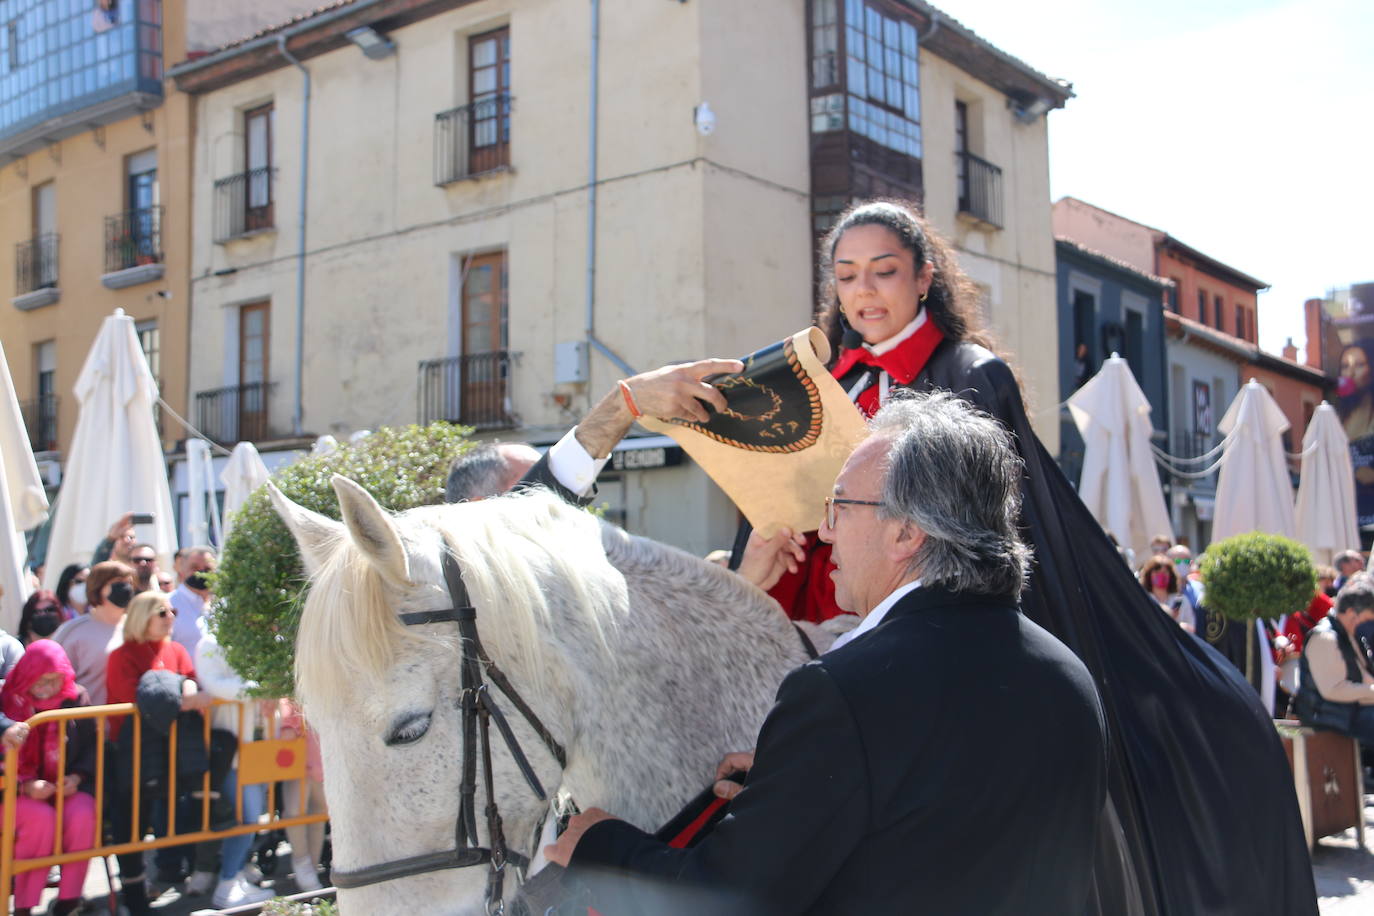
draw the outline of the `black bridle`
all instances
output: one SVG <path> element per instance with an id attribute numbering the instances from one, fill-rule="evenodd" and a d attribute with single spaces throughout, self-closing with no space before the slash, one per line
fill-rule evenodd
<path id="1" fill-rule="evenodd" d="M 549 798 L 483 678 L 495 685 L 527 722 L 559 765 L 566 768 L 566 752 L 486 653 L 477 634 L 476 617 L 456 559 L 449 551 L 443 553 L 442 568 L 452 604 L 452 608 L 399 614 L 400 621 L 408 626 L 453 622 L 458 625 L 461 642 L 462 777 L 454 849 L 397 859 L 350 871 L 334 870 L 332 876 L 336 888 L 352 889 L 444 869 L 490 865 L 485 904 L 490 914 L 503 912 L 504 869 L 509 862 L 520 868 L 528 867 L 528 857 L 507 847 L 494 792 L 490 734 L 490 724 L 494 722 L 507 748 L 531 790 L 543 802 Z M 479 847 L 476 822 L 477 745 L 480 738 L 486 797 L 485 815 L 490 847 Z"/>

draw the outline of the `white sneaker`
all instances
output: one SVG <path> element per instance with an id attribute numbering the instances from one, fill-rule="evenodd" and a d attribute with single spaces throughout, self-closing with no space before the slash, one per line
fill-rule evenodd
<path id="1" fill-rule="evenodd" d="M 254 863 L 249 862 L 240 870 L 239 875 L 248 885 L 260 886 L 264 880 L 264 876 L 260 869 Z"/>
<path id="2" fill-rule="evenodd" d="M 239 877 L 225 881 L 219 881 L 212 899 L 212 905 L 218 909 L 227 909 L 239 906 L 264 902 L 274 896 L 272 890 L 250 886 Z"/>
<path id="3" fill-rule="evenodd" d="M 185 894 L 189 896 L 202 896 L 211 892 L 216 886 L 218 878 L 216 872 L 206 871 L 195 871 L 187 880 L 185 886 Z"/>
<path id="4" fill-rule="evenodd" d="M 319 880 L 317 871 L 311 859 L 299 859 L 293 858 L 292 862 L 294 882 L 300 892 L 313 892 L 322 890 L 322 885 Z"/>

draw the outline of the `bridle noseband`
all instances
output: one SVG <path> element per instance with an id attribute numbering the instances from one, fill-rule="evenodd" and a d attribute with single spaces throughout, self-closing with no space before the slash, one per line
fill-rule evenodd
<path id="1" fill-rule="evenodd" d="M 350 871 L 334 870 L 332 876 L 336 888 L 352 889 L 444 869 L 490 865 L 485 902 L 489 914 L 503 912 L 504 869 L 509 862 L 520 868 L 528 867 L 528 857 L 507 847 L 494 792 L 490 734 L 490 724 L 494 722 L 507 748 L 531 790 L 543 802 L 549 798 L 483 678 L 496 686 L 535 732 L 560 767 L 566 767 L 566 751 L 484 651 L 477 630 L 475 613 L 455 557 L 447 550 L 443 553 L 442 568 L 453 607 L 447 609 L 402 613 L 398 618 L 407 626 L 452 622 L 458 625 L 461 642 L 460 658 L 463 768 L 454 849 L 397 859 Z M 476 822 L 477 745 L 480 738 L 486 800 L 485 814 L 490 847 L 479 847 Z"/>

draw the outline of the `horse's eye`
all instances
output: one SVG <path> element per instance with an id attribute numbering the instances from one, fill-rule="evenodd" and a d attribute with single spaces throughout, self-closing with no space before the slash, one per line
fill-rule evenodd
<path id="1" fill-rule="evenodd" d="M 403 718 L 393 726 L 385 741 L 386 745 L 393 747 L 411 744 L 423 738 L 430 726 L 431 720 L 431 714 L 426 712 L 409 714 Z"/>

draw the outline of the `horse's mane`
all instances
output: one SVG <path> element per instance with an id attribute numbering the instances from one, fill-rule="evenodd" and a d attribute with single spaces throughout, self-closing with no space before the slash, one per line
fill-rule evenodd
<path id="1" fill-rule="evenodd" d="M 548 669 L 546 629 L 556 602 L 561 632 L 582 633 L 604 648 L 606 629 L 616 624 L 627 603 L 624 583 L 607 562 L 596 518 L 542 490 L 462 504 L 417 508 L 394 518 L 414 567 L 417 556 L 429 556 L 437 575 L 440 548 L 452 551 L 461 566 L 464 583 L 478 612 L 483 642 L 503 645 L 525 677 L 536 681 Z M 357 678 L 379 681 L 393 664 L 395 649 L 406 639 L 434 639 L 399 623 L 397 599 L 412 607 L 434 606 L 434 582 L 410 583 L 400 596 L 347 537 L 338 539 L 313 577 L 298 629 L 297 680 L 300 693 L 318 702 L 351 695 Z M 456 633 L 440 638 L 456 644 Z"/>

